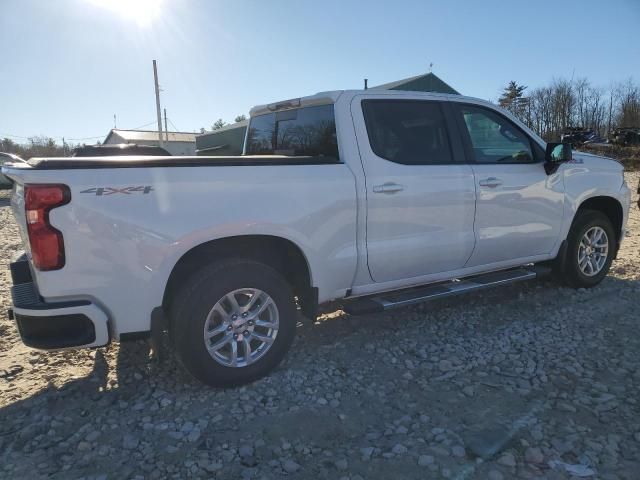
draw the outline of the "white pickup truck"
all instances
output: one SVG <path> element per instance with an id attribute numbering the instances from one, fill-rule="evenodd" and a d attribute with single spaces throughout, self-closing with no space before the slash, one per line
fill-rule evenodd
<path id="1" fill-rule="evenodd" d="M 241 384 L 263 376 L 280 362 L 293 341 L 299 311 L 313 318 L 319 305 L 337 299 L 350 314 L 372 312 L 534 277 L 546 267 L 572 287 L 594 287 L 607 273 L 624 235 L 630 200 L 621 165 L 610 159 L 572 152 L 568 144 L 547 144 L 518 120 L 488 102 L 456 95 L 366 90 L 330 92 L 253 108 L 243 157 L 156 157 L 42 158 L 1 170 L 15 182 L 12 204 L 27 252 L 13 263 L 13 314 L 25 345 L 47 349 L 94 347 L 151 334 L 167 327 L 180 360 L 195 377 L 211 385 Z"/>

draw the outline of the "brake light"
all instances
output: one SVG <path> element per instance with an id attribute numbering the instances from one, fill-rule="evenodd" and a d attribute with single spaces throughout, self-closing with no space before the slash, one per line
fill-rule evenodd
<path id="1" fill-rule="evenodd" d="M 62 233 L 53 227 L 49 221 L 49 212 L 53 209 L 69 203 L 71 197 L 69 188 L 65 185 L 25 185 L 25 208 L 27 228 L 34 265 L 38 270 L 44 271 L 60 269 L 65 265 L 64 243 Z"/>

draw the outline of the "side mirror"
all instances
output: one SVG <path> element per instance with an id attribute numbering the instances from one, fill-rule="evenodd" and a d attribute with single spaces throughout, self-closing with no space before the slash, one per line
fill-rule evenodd
<path id="1" fill-rule="evenodd" d="M 567 162 L 572 160 L 572 147 L 570 143 L 547 143 L 545 157 L 546 162 L 555 163 L 560 163 Z"/>
<path id="2" fill-rule="evenodd" d="M 547 143 L 545 155 L 545 169 L 548 174 L 554 173 L 558 168 L 561 163 L 572 161 L 572 147 L 570 143 Z"/>

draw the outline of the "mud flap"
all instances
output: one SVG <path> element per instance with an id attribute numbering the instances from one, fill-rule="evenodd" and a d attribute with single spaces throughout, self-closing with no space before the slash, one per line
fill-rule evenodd
<path id="1" fill-rule="evenodd" d="M 150 338 L 151 358 L 156 361 L 160 362 L 167 356 L 162 346 L 162 340 L 163 334 L 167 327 L 167 322 L 165 313 L 163 307 L 155 307 L 151 314 L 151 334 Z"/>

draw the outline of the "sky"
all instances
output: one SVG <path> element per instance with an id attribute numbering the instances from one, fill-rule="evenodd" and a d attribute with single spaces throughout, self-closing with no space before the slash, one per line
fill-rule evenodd
<path id="1" fill-rule="evenodd" d="M 114 125 L 114 113 L 118 128 L 157 128 L 152 61 L 157 59 L 163 107 L 167 109 L 170 130 L 197 131 L 221 118 L 229 122 L 255 105 L 331 90 L 361 88 L 365 77 L 372 86 L 428 72 L 432 63 L 432 71 L 463 94 L 495 101 L 510 79 L 533 88 L 543 86 L 555 78 L 588 77 L 594 85 L 605 87 L 630 78 L 640 83 L 640 0 L 532 0 L 526 1 L 460 0 L 294 0 L 0 0 L 0 134 L 22 143 L 30 136 L 44 135 L 74 143 L 102 140 Z"/>

